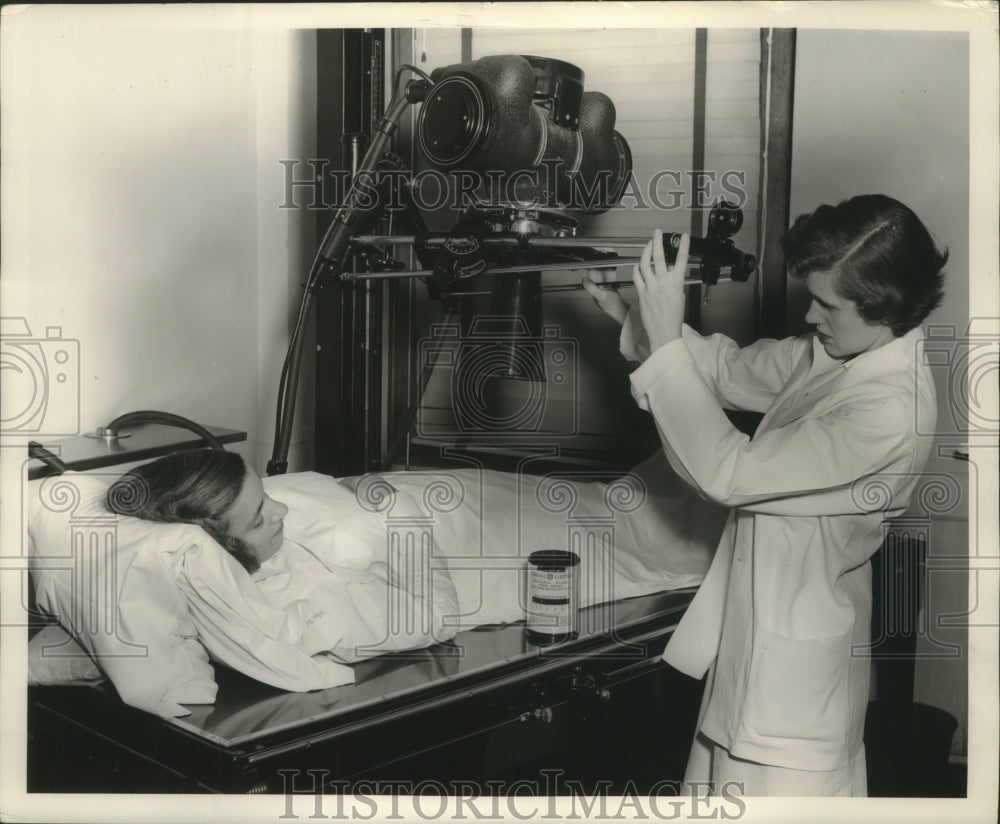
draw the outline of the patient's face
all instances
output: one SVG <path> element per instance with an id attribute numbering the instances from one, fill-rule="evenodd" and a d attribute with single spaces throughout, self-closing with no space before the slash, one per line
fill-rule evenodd
<path id="1" fill-rule="evenodd" d="M 288 510 L 285 505 L 267 496 L 264 492 L 261 480 L 255 472 L 248 468 L 242 491 L 228 513 L 230 527 L 229 534 L 244 541 L 251 549 L 259 561 L 263 562 L 269 558 L 281 547 L 283 540 L 283 519 Z"/>

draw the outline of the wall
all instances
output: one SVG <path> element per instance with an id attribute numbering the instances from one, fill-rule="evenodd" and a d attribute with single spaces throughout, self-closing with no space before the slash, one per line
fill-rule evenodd
<path id="1" fill-rule="evenodd" d="M 946 300 L 927 323 L 954 323 L 964 330 L 969 316 L 969 53 L 966 33 L 945 33 L 800 29 L 797 34 L 790 214 L 794 216 L 857 194 L 882 193 L 895 197 L 914 209 L 941 244 L 950 249 Z M 788 322 L 794 330 L 809 328 L 801 322 L 807 308 L 806 290 L 794 280 L 789 289 Z M 938 396 L 946 398 L 946 388 L 942 382 Z"/>
<path id="2" fill-rule="evenodd" d="M 965 33 L 947 33 L 800 29 L 797 35 L 791 197 L 791 217 L 859 193 L 886 193 L 911 206 L 939 241 L 950 249 L 946 300 L 927 322 L 952 325 L 962 333 L 969 319 L 969 47 Z M 953 619 L 943 627 L 936 625 L 939 617 L 959 615 L 967 608 L 967 575 L 938 570 L 929 573 L 924 617 L 926 633 L 919 641 L 915 699 L 949 710 L 961 722 L 952 751 L 965 753 L 967 728 L 967 634 Z M 927 472 L 947 476 L 961 491 L 950 511 L 935 514 L 931 538 L 929 567 L 967 552 L 968 463 L 935 456 Z M 789 284 L 788 321 L 792 332 L 802 331 L 808 300 L 803 284 L 793 281 Z M 948 432 L 954 394 L 945 383 L 946 373 L 938 369 L 939 431 Z M 959 646 L 959 657 L 951 657 L 949 644 Z"/>
<path id="3" fill-rule="evenodd" d="M 309 93 L 309 36 L 282 31 L 268 32 L 246 25 L 225 25 L 225 14 L 199 28 L 182 28 L 128 7 L 76 14 L 67 7 L 36 7 L 26 16 L 5 15 L 3 53 L 4 92 L 3 145 L 3 316 L 23 316 L 36 336 L 52 325 L 79 342 L 79 428 L 87 432 L 128 410 L 170 410 L 204 423 L 246 430 L 250 436 L 241 451 L 262 470 L 257 454 L 269 451 L 270 423 L 261 410 L 272 406 L 299 274 L 303 228 L 299 214 L 282 210 L 283 170 L 277 160 L 301 154 L 315 103 Z"/>
<path id="4" fill-rule="evenodd" d="M 256 129 L 257 165 L 257 315 L 258 327 L 257 408 L 259 416 L 256 443 L 257 470 L 264 471 L 273 447 L 275 413 L 280 372 L 303 293 L 301 284 L 306 278 L 316 245 L 316 219 L 318 212 L 305 207 L 310 198 L 299 188 L 289 195 L 290 177 L 295 181 L 309 180 L 312 168 L 304 162 L 316 156 L 316 33 L 308 30 L 266 32 L 258 29 L 254 39 L 254 69 L 264 70 L 257 74 L 258 114 Z M 289 457 L 289 471 L 310 469 L 313 465 L 314 420 L 312 323 L 308 324 Z M 296 161 L 294 166 L 281 165 L 280 160 Z M 289 208 L 293 204 L 302 204 L 302 208 Z"/>

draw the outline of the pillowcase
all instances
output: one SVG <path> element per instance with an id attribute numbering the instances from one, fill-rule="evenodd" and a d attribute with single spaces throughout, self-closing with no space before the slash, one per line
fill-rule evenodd
<path id="1" fill-rule="evenodd" d="M 107 512 L 104 503 L 105 491 L 117 475 L 103 476 L 71 472 L 28 483 L 28 537 L 37 606 L 55 617 L 110 679 L 122 699 L 128 704 L 166 717 L 190 714 L 182 705 L 214 703 L 217 688 L 206 651 L 200 644 L 184 598 L 174 581 L 170 569 L 170 555 L 185 547 L 208 540 L 201 527 L 184 524 L 156 524 Z"/>
<path id="2" fill-rule="evenodd" d="M 28 660 L 28 685 L 53 685 L 87 683 L 103 680 L 103 674 L 91 658 L 63 627 L 56 625 L 50 625 L 44 627 L 29 639 Z"/>

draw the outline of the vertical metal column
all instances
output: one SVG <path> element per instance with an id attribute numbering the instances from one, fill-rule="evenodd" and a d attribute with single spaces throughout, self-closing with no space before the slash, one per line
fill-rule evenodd
<path id="1" fill-rule="evenodd" d="M 366 280 L 363 286 L 363 303 L 360 313 L 362 328 L 363 351 L 360 353 L 364 371 L 361 377 L 362 395 L 360 402 L 359 416 L 363 422 L 362 439 L 363 460 L 362 471 L 380 468 L 383 437 L 382 414 L 382 359 L 384 284 Z M 360 32 L 360 64 L 366 71 L 364 88 L 357 105 L 363 131 L 370 140 L 384 111 L 385 51 L 384 29 Z M 345 71 L 345 87 L 349 81 Z"/>
<path id="2" fill-rule="evenodd" d="M 761 33 L 760 99 L 761 103 L 762 207 L 759 211 L 759 237 L 763 239 L 756 282 L 756 338 L 784 338 L 786 326 L 786 272 L 780 239 L 788 228 L 789 214 L 795 50 L 795 29 L 763 29 Z"/>
<path id="3" fill-rule="evenodd" d="M 700 236 L 704 234 L 704 202 L 706 195 L 702 173 L 705 172 L 705 137 L 708 29 L 698 28 L 695 35 L 695 51 L 692 162 L 691 219 L 690 232 L 692 236 Z M 703 288 L 700 284 L 688 287 L 685 310 L 685 322 L 695 329 L 700 329 Z"/>
<path id="4" fill-rule="evenodd" d="M 407 446 L 424 383 L 424 364 L 420 357 L 422 343 L 429 335 L 431 321 L 439 319 L 441 310 L 437 302 L 429 299 L 426 286 L 414 279 L 389 279 L 385 284 L 384 366 L 382 380 L 384 397 L 382 424 L 386 435 L 379 469 L 387 470 L 394 464 L 406 462 Z M 407 170 L 415 170 L 415 108 L 410 106 L 400 117 L 393 151 Z M 417 65 L 413 50 L 413 32 L 409 29 L 393 29 L 387 50 L 390 72 L 401 65 Z M 427 230 L 422 217 L 415 208 L 391 215 L 392 230 L 415 234 Z M 405 261 L 412 268 L 419 268 L 412 246 L 395 246 L 394 256 Z M 400 192 L 401 199 L 407 193 Z"/>
<path id="5" fill-rule="evenodd" d="M 316 300 L 317 337 L 316 424 L 316 470 L 339 476 L 362 473 L 377 464 L 381 453 L 381 376 L 382 302 L 383 283 L 364 280 L 350 284 L 328 283 Z M 367 30 L 322 30 L 317 33 L 317 150 L 320 157 L 340 159 L 329 165 L 338 170 L 350 170 L 352 161 L 363 153 L 364 146 L 357 145 L 361 134 L 365 145 L 384 109 L 384 29 Z M 345 196 L 344 186 L 337 187 L 337 203 Z M 327 225 L 319 220 L 317 243 Z"/>

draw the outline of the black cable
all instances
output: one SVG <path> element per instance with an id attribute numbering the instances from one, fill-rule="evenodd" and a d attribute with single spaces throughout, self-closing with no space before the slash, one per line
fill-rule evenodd
<path id="1" fill-rule="evenodd" d="M 57 456 L 38 442 L 32 441 L 28 441 L 28 454 L 29 458 L 38 460 L 45 464 L 54 470 L 57 474 L 61 474 L 69 470 L 69 466 Z"/>
<path id="2" fill-rule="evenodd" d="M 407 70 L 411 71 L 419 75 L 423 79 L 429 82 L 433 82 L 430 76 L 425 72 L 419 68 L 410 64 L 401 64 L 394 76 L 394 80 L 393 84 L 395 89 L 403 72 Z"/>
<path id="3" fill-rule="evenodd" d="M 109 423 L 106 429 L 118 432 L 122 427 L 143 423 L 157 423 L 190 430 L 202 438 L 214 449 L 224 452 L 224 446 L 209 430 L 197 423 L 182 416 L 171 413 L 152 410 L 140 410 L 120 415 Z"/>
<path id="4" fill-rule="evenodd" d="M 284 474 L 287 468 L 287 456 L 290 446 L 293 416 L 303 351 L 302 340 L 312 302 L 323 266 L 323 262 L 317 254 L 313 262 L 312 269 L 306 283 L 304 293 L 283 365 L 279 385 L 275 424 L 275 445 L 272 457 L 267 466 L 267 475 Z"/>
<path id="5" fill-rule="evenodd" d="M 279 381 L 275 423 L 275 440 L 272 456 L 266 467 L 266 475 L 282 474 L 286 471 L 301 363 L 304 331 L 313 299 L 318 290 L 321 279 L 331 266 L 322 251 L 334 240 L 335 233 L 347 232 L 347 222 L 343 218 L 346 210 L 348 221 L 352 215 L 351 205 L 355 196 L 355 187 L 353 183 L 340 208 L 328 226 L 313 258 L 296 322 L 290 338 Z M 398 116 L 397 107 L 404 105 L 404 92 L 399 82 L 405 70 L 412 70 L 430 82 L 429 75 L 417 68 L 407 64 L 400 67 L 395 74 L 393 94 L 390 100 L 377 137 L 386 140 L 390 133 L 383 128 L 397 125 L 391 119 Z M 374 151 L 380 141 L 374 139 L 358 171 L 378 161 L 378 153 Z M 333 262 L 334 266 L 341 265 L 338 260 Z"/>

